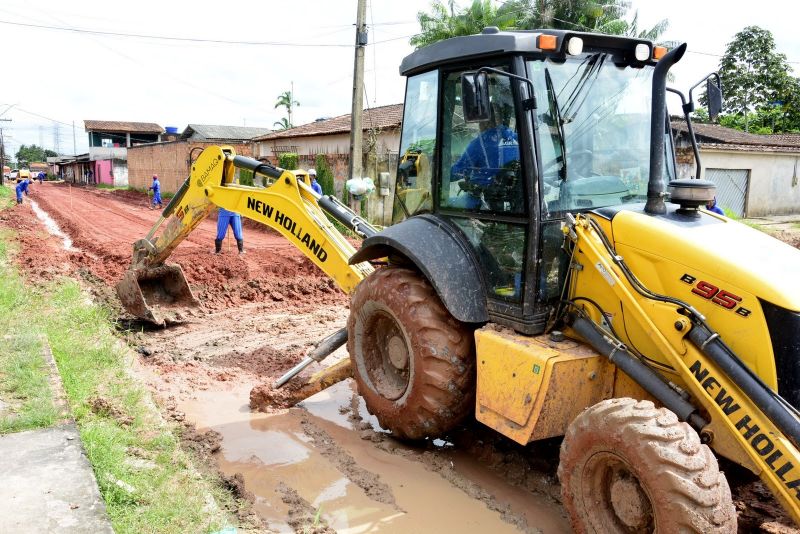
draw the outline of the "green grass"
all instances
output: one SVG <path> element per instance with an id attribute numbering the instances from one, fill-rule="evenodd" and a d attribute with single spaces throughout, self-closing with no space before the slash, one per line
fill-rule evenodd
<path id="1" fill-rule="evenodd" d="M 145 195 L 152 196 L 152 195 L 147 188 L 141 187 L 142 188 L 131 186 L 121 189 L 126 189 L 130 191 L 133 191 L 141 193 Z M 161 196 L 163 200 L 169 200 L 174 196 L 174 192 L 163 192 L 162 190 Z"/>
<path id="2" fill-rule="evenodd" d="M 115 337 L 113 320 L 107 309 L 92 302 L 76 281 L 67 279 L 37 286 L 26 286 L 12 267 L 7 236 L 0 236 L 0 375 L 0 396 L 12 391 L 20 413 L 2 429 L 7 431 L 51 424 L 58 418 L 47 385 L 47 369 L 41 357 L 42 334 L 49 343 L 61 375 L 70 409 L 77 423 L 84 448 L 95 473 L 108 513 L 116 533 L 162 533 L 213 532 L 236 522 L 227 510 L 234 510 L 239 505 L 222 485 L 216 475 L 198 471 L 194 466 L 195 459 L 180 446 L 180 427 L 163 420 L 145 388 L 130 372 L 133 357 L 127 347 Z"/>
<path id="3" fill-rule="evenodd" d="M 124 190 L 128 189 L 128 186 L 124 187 L 116 186 L 108 184 L 100 183 L 101 184 L 96 184 L 96 188 L 100 189 L 113 190 Z"/>
<path id="4" fill-rule="evenodd" d="M 7 405 L 0 415 L 0 434 L 50 426 L 58 419 L 58 410 L 55 405 L 48 379 L 49 369 L 43 357 L 43 342 L 41 336 L 27 323 L 29 301 L 26 290 L 10 265 L 8 259 L 8 235 L 0 235 L 0 334 L 0 399 Z"/>

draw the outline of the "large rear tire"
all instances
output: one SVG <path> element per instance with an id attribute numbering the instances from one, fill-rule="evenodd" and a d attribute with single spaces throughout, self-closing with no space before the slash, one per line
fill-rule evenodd
<path id="1" fill-rule="evenodd" d="M 576 532 L 585 533 L 693 532 L 704 533 L 736 533 L 737 519 L 728 484 L 711 450 L 700 442 L 699 436 L 688 424 L 679 422 L 675 414 L 665 408 L 656 408 L 651 401 L 637 401 L 628 397 L 603 401 L 587 409 L 572 422 L 562 443 L 558 473 L 562 486 L 563 502 Z"/>
<path id="2" fill-rule="evenodd" d="M 354 378 L 370 412 L 377 417 L 380 425 L 402 439 L 419 439 L 439 436 L 451 429 L 474 409 L 475 369 L 473 330 L 451 316 L 428 281 L 418 273 L 409 269 L 388 267 L 377 271 L 360 283 L 353 294 L 348 322 L 348 350 L 353 361 Z"/>

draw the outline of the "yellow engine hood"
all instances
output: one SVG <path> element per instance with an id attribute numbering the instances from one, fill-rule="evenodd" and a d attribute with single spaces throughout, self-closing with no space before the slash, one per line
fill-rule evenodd
<path id="1" fill-rule="evenodd" d="M 694 222 L 672 212 L 666 216 L 654 217 L 641 212 L 621 211 L 613 216 L 612 225 L 613 239 L 619 253 L 625 255 L 622 249 L 626 249 L 680 264 L 691 270 L 712 275 L 718 284 L 742 289 L 775 305 L 794 311 L 800 311 L 800 251 L 762 232 L 730 219 L 705 212 Z M 670 280 L 660 290 L 673 286 Z M 687 300 L 683 295 L 670 295 Z M 639 264 L 642 269 L 647 270 L 646 266 Z"/>

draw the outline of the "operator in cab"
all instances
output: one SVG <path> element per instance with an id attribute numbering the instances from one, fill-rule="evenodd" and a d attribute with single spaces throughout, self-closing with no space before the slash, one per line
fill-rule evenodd
<path id="1" fill-rule="evenodd" d="M 477 209 L 481 207 L 482 200 L 481 195 L 492 183 L 496 175 L 520 160 L 517 133 L 508 126 L 505 115 L 512 113 L 513 108 L 511 104 L 492 103 L 490 119 L 479 123 L 480 130 L 476 138 L 469 143 L 461 156 L 451 167 L 451 177 L 460 180 L 461 193 L 448 203 L 452 207 L 467 209 Z"/>

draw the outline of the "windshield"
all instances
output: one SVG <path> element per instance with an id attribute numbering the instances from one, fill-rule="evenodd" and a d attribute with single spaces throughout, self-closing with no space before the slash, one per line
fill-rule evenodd
<path id="1" fill-rule="evenodd" d="M 543 186 L 543 210 L 551 216 L 558 216 L 566 211 L 646 201 L 649 167 L 651 98 L 653 69 L 649 67 L 639 68 L 617 66 L 609 54 L 599 53 L 558 62 L 551 59 L 528 61 L 528 68 L 539 102 L 537 113 L 541 155 L 541 171 Z"/>

